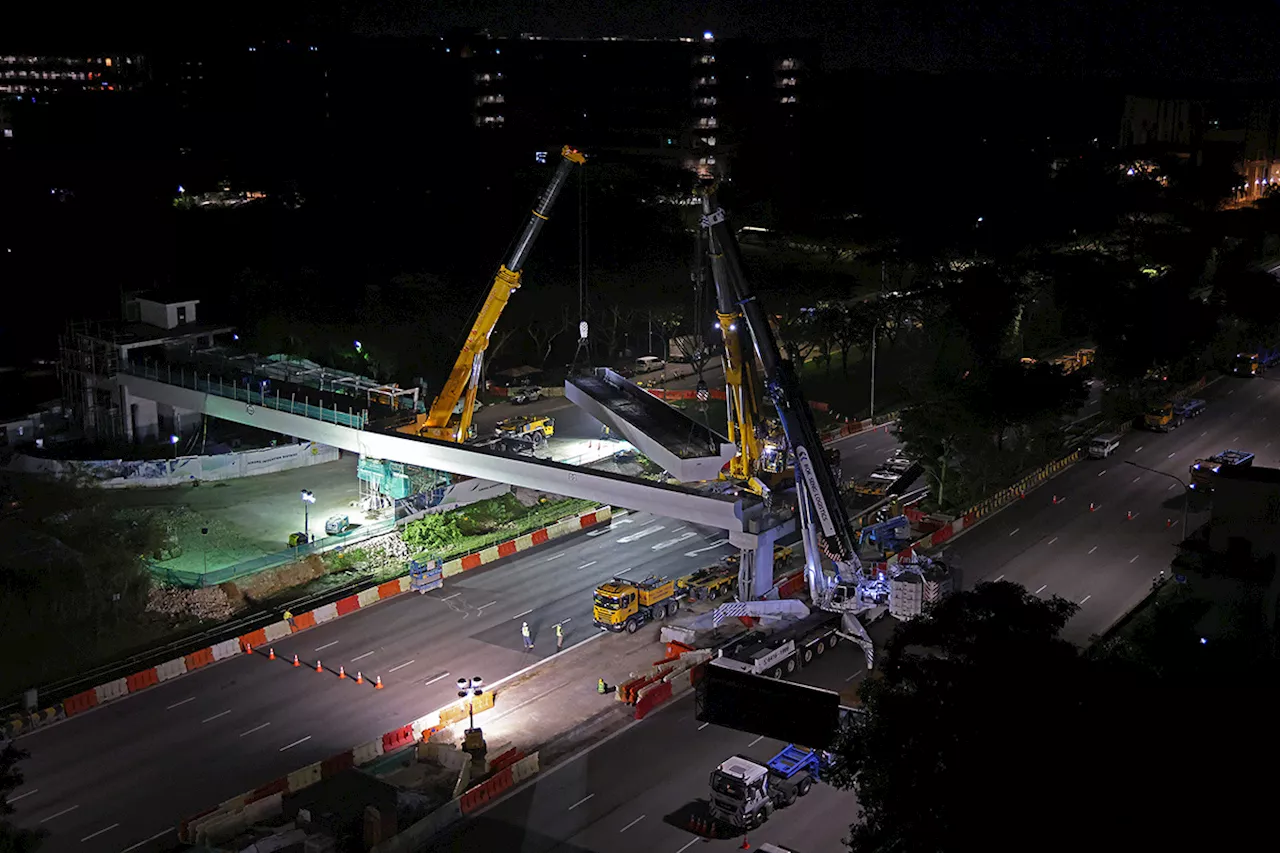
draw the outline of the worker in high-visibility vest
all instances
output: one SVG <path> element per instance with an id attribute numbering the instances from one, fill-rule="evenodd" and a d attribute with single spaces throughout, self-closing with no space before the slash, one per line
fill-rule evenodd
<path id="1" fill-rule="evenodd" d="M 557 651 L 563 650 L 563 643 L 564 639 L 563 634 L 563 629 L 561 624 L 557 623 L 554 627 L 556 639 Z"/>
<path id="2" fill-rule="evenodd" d="M 598 678 L 598 685 L 597 689 L 599 694 L 603 695 L 607 693 L 607 686 L 605 680 L 602 678 Z"/>
<path id="3" fill-rule="evenodd" d="M 527 622 L 523 622 L 521 630 L 524 646 L 526 650 L 533 650 L 533 644 L 529 627 Z"/>
<path id="4" fill-rule="evenodd" d="M 293 614 L 287 609 L 282 616 L 286 620 L 292 630 L 296 627 Z"/>

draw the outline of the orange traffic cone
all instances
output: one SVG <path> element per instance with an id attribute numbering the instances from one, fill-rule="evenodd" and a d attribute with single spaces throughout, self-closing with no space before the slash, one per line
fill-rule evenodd
<path id="1" fill-rule="evenodd" d="M 1096 507 L 1095 503 L 1091 502 L 1089 506 L 1089 511 L 1093 513 L 1096 509 Z"/>
<path id="2" fill-rule="evenodd" d="M 380 676 L 378 676 L 375 685 L 375 689 L 383 689 L 383 685 Z"/>
<path id="3" fill-rule="evenodd" d="M 247 643 L 245 645 L 245 654 L 252 654 L 253 650 L 251 644 Z"/>
<path id="4" fill-rule="evenodd" d="M 345 670 L 344 666 L 340 665 L 338 676 L 341 679 L 346 679 Z"/>
<path id="5" fill-rule="evenodd" d="M 317 672 L 323 672 L 324 670 L 319 659 L 317 662 L 315 670 Z"/>
<path id="6" fill-rule="evenodd" d="M 1059 498 L 1056 494 L 1053 496 L 1052 503 L 1056 506 L 1059 502 Z"/>
<path id="7" fill-rule="evenodd" d="M 364 682 L 362 676 L 362 672 L 358 671 L 355 681 L 356 684 L 363 684 Z"/>
<path id="8" fill-rule="evenodd" d="M 275 660 L 276 658 L 273 647 L 269 647 L 269 653 L 268 660 Z"/>
<path id="9" fill-rule="evenodd" d="M 293 661 L 293 667 L 300 667 L 300 661 L 298 656 L 296 652 Z"/>
<path id="10" fill-rule="evenodd" d="M 742 844 L 739 849 L 744 849 L 742 850 L 750 849 L 750 846 L 747 835 L 744 835 Z"/>
<path id="11" fill-rule="evenodd" d="M 1166 522 L 1166 527 L 1167 529 L 1172 527 L 1173 523 L 1171 519 L 1167 519 Z"/>
<path id="12" fill-rule="evenodd" d="M 1126 520 L 1132 520 L 1133 516 L 1133 515 L 1132 511 L 1127 511 L 1126 514 Z"/>

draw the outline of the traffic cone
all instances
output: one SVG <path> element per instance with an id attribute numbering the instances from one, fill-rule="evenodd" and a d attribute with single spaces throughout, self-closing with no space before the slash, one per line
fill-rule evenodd
<path id="1" fill-rule="evenodd" d="M 1171 519 L 1166 519 L 1166 527 L 1167 529 L 1172 527 L 1173 523 Z"/>
<path id="2" fill-rule="evenodd" d="M 251 644 L 247 643 L 245 645 L 245 654 L 252 654 L 253 650 Z"/>
<path id="3" fill-rule="evenodd" d="M 321 664 L 320 660 L 317 660 L 315 671 L 322 673 L 324 670 Z"/>
<path id="4" fill-rule="evenodd" d="M 275 660 L 276 658 L 273 647 L 269 647 L 269 653 L 268 660 Z"/>
<path id="5" fill-rule="evenodd" d="M 339 679 L 346 679 L 345 670 L 344 666 L 340 665 L 338 676 Z"/>
<path id="6" fill-rule="evenodd" d="M 296 652 L 293 661 L 293 667 L 300 667 L 300 661 L 298 656 Z"/>
<path id="7" fill-rule="evenodd" d="M 1026 495 L 1025 491 L 1021 491 L 1020 494 L 1020 499 L 1026 499 Z"/>
<path id="8" fill-rule="evenodd" d="M 739 849 L 744 849 L 742 850 L 750 849 L 750 846 L 747 835 L 744 835 L 742 843 Z"/>
<path id="9" fill-rule="evenodd" d="M 1096 509 L 1096 507 L 1095 503 L 1091 502 L 1089 506 L 1089 511 L 1093 513 Z"/>
<path id="10" fill-rule="evenodd" d="M 1126 516 L 1126 520 L 1132 520 L 1133 516 L 1133 515 L 1132 511 L 1127 511 Z"/>
<path id="11" fill-rule="evenodd" d="M 1053 496 L 1052 503 L 1056 506 L 1059 502 L 1059 498 L 1056 494 Z"/>
<path id="12" fill-rule="evenodd" d="M 379 675 L 376 680 L 375 687 L 377 689 L 383 689 L 383 684 Z"/>
<path id="13" fill-rule="evenodd" d="M 356 684 L 363 684 L 364 682 L 362 676 L 362 672 L 358 671 L 355 681 Z"/>

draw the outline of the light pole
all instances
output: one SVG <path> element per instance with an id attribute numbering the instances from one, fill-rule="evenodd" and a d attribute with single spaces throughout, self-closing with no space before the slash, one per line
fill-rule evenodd
<path id="1" fill-rule="evenodd" d="M 457 678 L 458 698 L 468 699 L 469 726 L 464 735 L 462 750 L 470 755 L 475 759 L 483 755 L 487 749 L 481 729 L 474 727 L 474 711 L 472 699 L 484 693 L 484 679 L 478 675 L 469 678 Z"/>
<path id="2" fill-rule="evenodd" d="M 310 542 L 309 527 L 309 506 L 315 502 L 315 495 L 309 490 L 301 490 L 301 499 L 304 505 L 304 535 L 308 543 Z"/>
<path id="3" fill-rule="evenodd" d="M 179 442 L 179 435 L 171 435 L 170 438 L 171 445 L 173 449 L 173 457 L 176 461 L 177 446 Z"/>
<path id="4" fill-rule="evenodd" d="M 1184 488 L 1184 499 L 1181 536 L 1184 539 L 1188 537 L 1187 522 L 1191 491 L 1188 485 L 1175 475 L 1142 465 L 1125 459 L 1124 463 L 1143 470 L 1173 479 L 1176 482 Z"/>

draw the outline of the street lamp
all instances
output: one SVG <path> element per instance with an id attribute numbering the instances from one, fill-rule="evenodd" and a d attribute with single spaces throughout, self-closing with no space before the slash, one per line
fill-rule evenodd
<path id="1" fill-rule="evenodd" d="M 482 730 L 475 727 L 473 702 L 468 701 L 469 726 L 464 735 L 462 750 L 476 759 L 484 755 L 487 750 L 487 745 L 484 740 Z M 457 679 L 458 694 L 459 698 L 469 699 L 480 696 L 484 691 L 484 679 L 479 676 L 474 676 L 469 679 L 464 677 Z"/>
<path id="2" fill-rule="evenodd" d="M 309 529 L 309 506 L 315 503 L 315 495 L 309 490 L 301 490 L 301 499 L 304 504 L 304 535 L 308 543 L 310 542 Z"/>
<path id="3" fill-rule="evenodd" d="M 1184 488 L 1184 499 L 1181 535 L 1184 540 L 1189 534 L 1187 527 L 1187 522 L 1191 491 L 1188 485 L 1177 476 L 1127 460 L 1123 460 L 1125 464 L 1172 479 Z"/>
<path id="4" fill-rule="evenodd" d="M 173 458 L 176 459 L 177 447 L 179 440 L 179 435 L 170 435 L 170 441 L 173 448 Z"/>

